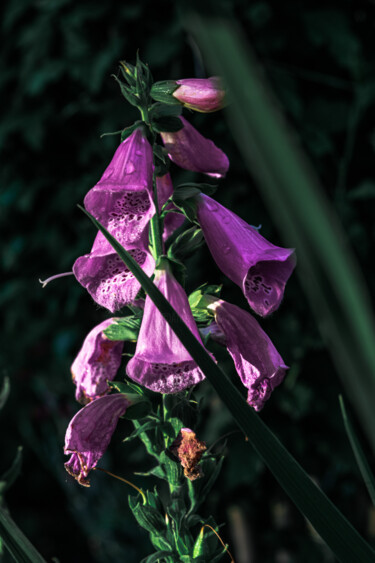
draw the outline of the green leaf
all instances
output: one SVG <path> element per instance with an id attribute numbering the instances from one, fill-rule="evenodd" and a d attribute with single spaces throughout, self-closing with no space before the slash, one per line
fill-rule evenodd
<path id="1" fill-rule="evenodd" d="M 9 377 L 5 376 L 2 383 L 2 388 L 0 392 L 0 410 L 3 408 L 6 402 L 10 392 L 10 382 Z"/>
<path id="2" fill-rule="evenodd" d="M 0 477 L 0 496 L 11 486 L 19 475 L 21 469 L 22 463 L 22 453 L 23 447 L 19 446 L 15 457 L 9 469 L 3 473 Z"/>
<path id="3" fill-rule="evenodd" d="M 0 508 L 0 536 L 9 552 L 17 563 L 46 563 L 46 562 L 18 527 L 9 515 L 5 512 L 4 508 Z"/>
<path id="4" fill-rule="evenodd" d="M 347 391 L 348 396 L 352 397 L 362 424 L 375 451 L 375 412 L 373 401 L 375 394 L 375 326 L 370 298 L 352 251 L 348 247 L 345 235 L 312 169 L 294 140 L 298 137 L 290 133 L 284 120 L 259 68 L 259 64 L 235 22 L 229 20 L 190 14 L 186 20 L 189 30 L 197 40 L 211 72 L 222 76 L 230 87 L 228 94 L 230 103 L 227 108 L 228 123 L 241 155 L 250 173 L 254 175 L 271 215 L 278 226 L 288 245 L 296 246 L 299 263 L 297 272 L 311 304 L 311 309 L 326 340 L 339 374 Z"/>
<path id="5" fill-rule="evenodd" d="M 137 428 L 128 436 L 122 441 L 125 442 L 130 441 L 132 440 L 139 436 L 140 434 L 149 430 L 155 430 L 161 424 L 154 420 L 151 420 L 141 425 Z"/>
<path id="6" fill-rule="evenodd" d="M 131 341 L 135 342 L 137 340 L 140 327 L 141 323 L 141 318 L 133 316 L 129 316 L 127 317 L 119 318 L 115 318 L 115 323 L 110 325 L 104 331 L 105 336 L 109 339 L 115 341 Z"/>
<path id="7" fill-rule="evenodd" d="M 155 533 L 160 534 L 166 530 L 166 525 L 164 520 L 161 514 L 154 508 L 150 506 L 141 504 L 138 499 L 140 497 L 128 496 L 129 506 L 132 511 L 134 516 L 141 527 L 142 527 L 151 533 Z"/>
<path id="8" fill-rule="evenodd" d="M 178 117 L 181 115 L 183 106 L 179 103 L 176 105 L 171 105 L 163 103 L 154 103 L 149 112 L 152 117 L 157 119 L 163 117 Z"/>
<path id="9" fill-rule="evenodd" d="M 345 428 L 359 468 L 373 504 L 375 505 L 375 479 L 355 432 L 350 420 L 347 414 L 346 409 L 342 395 L 339 395 L 339 399 L 342 416 Z"/>
<path id="10" fill-rule="evenodd" d="M 293 457 L 251 407 L 225 374 L 215 363 L 188 328 L 181 318 L 177 316 L 174 309 L 134 259 L 106 229 L 90 214 L 84 208 L 80 207 L 98 229 L 102 232 L 116 252 L 144 289 L 207 378 L 231 413 L 240 428 L 291 499 L 341 561 L 348 562 L 373 563 L 375 554 L 371 548 L 329 499 L 317 486 Z"/>

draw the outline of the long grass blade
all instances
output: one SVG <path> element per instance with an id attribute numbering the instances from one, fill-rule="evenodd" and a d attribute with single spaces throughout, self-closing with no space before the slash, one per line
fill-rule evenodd
<path id="1" fill-rule="evenodd" d="M 46 563 L 45 559 L 41 556 L 38 552 L 8 514 L 0 507 L 0 536 L 6 547 L 16 562 L 17 563 Z"/>
<path id="2" fill-rule="evenodd" d="M 375 553 L 324 493 L 320 490 L 267 426 L 249 405 L 222 370 L 218 367 L 162 294 L 131 256 L 99 222 L 84 209 L 80 207 L 107 239 L 122 260 L 140 283 L 180 340 L 201 369 L 233 416 L 237 423 L 260 456 L 289 496 L 336 555 L 342 563 L 370 563 L 375 561 Z"/>

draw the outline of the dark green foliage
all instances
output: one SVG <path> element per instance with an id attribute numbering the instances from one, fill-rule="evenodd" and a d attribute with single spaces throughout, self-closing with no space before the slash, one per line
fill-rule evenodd
<path id="1" fill-rule="evenodd" d="M 93 475 L 91 490 L 80 490 L 64 471 L 62 452 L 65 428 L 79 407 L 74 401 L 69 368 L 88 331 L 110 314 L 99 309 L 73 278 L 64 278 L 42 289 L 37 280 L 70 269 L 75 258 L 90 250 L 94 232 L 75 206 L 102 175 L 121 136 L 99 137 L 105 132 L 121 130 L 139 117 L 125 101 L 111 74 L 117 74 L 117 62 L 125 58 L 135 65 L 137 48 L 157 81 L 204 75 L 204 67 L 195 44 L 182 28 L 175 2 L 165 1 L 162 12 L 155 1 L 129 2 L 7 0 L 1 4 L 2 48 L 0 55 L 0 87 L 3 111 L 0 127 L 2 158 L 0 189 L 1 265 L 0 305 L 2 310 L 1 374 L 10 376 L 13 390 L 1 414 L 2 473 L 10 467 L 19 443 L 25 445 L 22 474 L 5 496 L 12 517 L 46 559 L 77 560 L 83 563 L 137 563 L 153 550 L 126 505 L 127 486 L 100 474 Z M 373 296 L 374 289 L 373 246 L 374 149 L 373 8 L 370 3 L 312 3 L 233 0 L 225 3 L 241 24 L 253 44 L 282 108 L 291 122 L 343 224 L 347 238 L 360 261 Z M 373 541 L 375 533 L 370 524 L 370 503 L 345 434 L 336 399 L 342 388 L 296 279 L 290 279 L 280 312 L 262 323 L 291 368 L 284 385 L 276 391 L 261 416 L 360 531 Z M 292 562 L 333 561 L 314 534 L 291 505 L 253 451 L 244 455 L 242 434 L 228 435 L 223 470 L 200 510 L 202 517 L 214 512 L 218 522 L 228 522 L 222 533 L 236 560 L 233 510 L 248 531 L 247 550 L 264 563 L 272 563 L 286 554 Z M 222 114 L 200 115 L 183 112 L 200 131 L 228 153 L 232 165 L 226 180 L 220 182 L 215 198 L 252 224 L 262 224 L 262 234 L 277 244 L 282 243 L 233 142 Z M 147 472 L 139 440 L 121 444 L 133 425 L 123 420 L 103 464 L 116 473 Z M 215 395 L 204 382 L 197 391 L 204 397 L 202 419 L 197 421 L 199 437 L 210 445 L 235 428 Z M 205 248 L 190 260 L 187 291 L 195 289 L 205 278 L 209 284 L 223 283 L 223 298 L 246 308 L 242 294 L 221 275 Z M 205 180 L 171 166 L 176 183 Z M 233 364 L 215 346 L 214 354 L 230 373 Z M 359 433 L 367 457 L 372 461 L 364 436 Z M 156 482 L 156 477 L 144 477 L 145 483 Z"/>

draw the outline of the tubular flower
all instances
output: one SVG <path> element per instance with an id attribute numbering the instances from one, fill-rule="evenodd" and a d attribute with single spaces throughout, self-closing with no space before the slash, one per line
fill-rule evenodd
<path id="1" fill-rule="evenodd" d="M 142 129 L 138 128 L 126 139 L 118 147 L 110 163 L 99 182 L 88 192 L 84 200 L 85 208 L 124 246 L 137 242 L 141 237 L 155 211 L 152 194 L 152 182 L 153 158 L 151 146 L 145 137 Z"/>
<path id="2" fill-rule="evenodd" d="M 248 390 L 248 403 L 257 411 L 261 410 L 274 388 L 282 382 L 288 368 L 272 342 L 252 315 L 238 307 L 222 300 L 215 300 L 207 307 L 214 311 L 216 325 L 212 333 L 212 338 L 222 344 L 224 339 L 228 351 L 232 357 L 238 374 L 243 384 Z M 218 329 L 221 333 L 218 337 Z"/>
<path id="3" fill-rule="evenodd" d="M 138 383 L 156 392 L 165 393 L 175 393 L 200 382 L 205 377 L 164 318 L 147 295 L 143 318 L 138 338 L 135 355 L 128 363 L 126 369 L 127 375 Z M 183 289 L 168 270 L 156 270 L 154 282 L 175 310 L 176 314 L 180 316 L 197 339 L 201 343 L 199 333 L 191 312 L 186 294 Z"/>
<path id="4" fill-rule="evenodd" d="M 204 137 L 184 118 L 180 117 L 183 124 L 183 128 L 176 132 L 162 132 L 161 136 L 170 158 L 173 162 L 182 168 L 193 171 L 203 173 L 216 178 L 224 177 L 229 167 L 229 161 L 225 153 L 218 148 L 212 141 Z"/>
<path id="5" fill-rule="evenodd" d="M 109 391 L 107 380 L 113 380 L 121 363 L 121 358 L 124 342 L 108 340 L 103 331 L 115 321 L 111 318 L 104 321 L 91 330 L 85 339 L 82 347 L 72 365 L 71 369 L 73 380 L 76 386 L 76 391 L 75 396 L 77 401 L 85 404 L 105 394 Z"/>
<path id="6" fill-rule="evenodd" d="M 267 316 L 278 308 L 282 299 L 286 283 L 290 276 L 296 264 L 294 249 L 287 249 L 275 246 L 262 237 L 256 229 L 248 224 L 235 214 L 204 194 L 200 194 L 197 199 L 197 217 L 203 232 L 204 237 L 212 255 L 218 266 L 227 277 L 241 287 L 250 306 L 256 313 L 262 316 Z"/>
<path id="7" fill-rule="evenodd" d="M 163 176 L 156 178 L 157 191 L 158 197 L 159 211 L 161 211 L 162 206 L 173 193 L 173 185 L 169 172 Z M 180 213 L 170 212 L 165 215 L 163 232 L 162 236 L 164 243 L 174 231 L 184 223 L 184 216 Z M 169 203 L 166 208 L 166 210 L 178 210 L 173 203 Z"/>
<path id="8" fill-rule="evenodd" d="M 73 265 L 73 273 L 80 284 L 85 287 L 95 302 L 113 312 L 134 301 L 140 288 L 140 284 L 126 266 L 103 236 L 99 232 L 93 244 L 92 252 L 78 258 Z M 143 248 L 138 247 L 134 248 L 128 247 L 127 250 L 143 269 L 147 275 L 151 275 L 154 269 L 155 264 L 154 260 L 144 245 Z"/>
<path id="9" fill-rule="evenodd" d="M 180 86 L 171 94 L 184 105 L 184 106 L 193 110 L 205 113 L 214 112 L 223 108 L 225 104 L 224 102 L 225 92 L 221 85 L 221 81 L 219 77 L 213 77 L 205 79 L 185 79 L 177 80 L 176 84 Z"/>
<path id="10" fill-rule="evenodd" d="M 131 403 L 125 395 L 118 394 L 101 397 L 93 401 L 77 412 L 77 413 L 70 422 L 66 432 L 64 452 L 67 455 L 72 454 L 69 460 L 65 464 L 66 469 L 81 485 L 90 486 L 89 480 L 87 478 L 90 471 L 96 466 L 98 461 L 104 454 L 108 446 L 119 419 L 125 412 L 128 407 Z"/>

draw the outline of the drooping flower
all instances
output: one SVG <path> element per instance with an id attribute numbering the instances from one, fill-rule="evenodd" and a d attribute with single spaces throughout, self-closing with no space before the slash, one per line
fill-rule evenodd
<path id="1" fill-rule="evenodd" d="M 176 132 L 162 132 L 161 136 L 166 149 L 171 160 L 180 167 L 189 170 L 203 173 L 216 178 L 224 177 L 229 167 L 229 161 L 224 152 L 220 149 L 210 140 L 204 137 L 184 118 L 180 117 L 183 124 L 183 128 Z"/>
<path id="2" fill-rule="evenodd" d="M 87 194 L 84 200 L 85 208 L 124 246 L 136 243 L 142 236 L 150 219 L 155 214 L 155 207 L 153 202 L 152 187 L 153 156 L 151 146 L 141 128 L 137 128 L 134 132 L 119 145 L 110 163 L 100 180 Z"/>
<path id="3" fill-rule="evenodd" d="M 176 83 L 180 86 L 171 94 L 186 107 L 196 111 L 206 113 L 218 111 L 224 107 L 225 90 L 222 87 L 220 77 L 212 77 L 205 79 L 197 79 L 199 78 L 177 80 Z"/>
<path id="4" fill-rule="evenodd" d="M 256 313 L 262 316 L 268 315 L 278 308 L 283 297 L 285 286 L 296 264 L 294 249 L 287 249 L 275 246 L 259 234 L 258 230 L 248 224 L 235 214 L 204 194 L 200 194 L 197 200 L 197 217 L 203 232 L 204 238 L 217 265 L 228 278 L 241 287 L 250 306 Z"/>
<path id="5" fill-rule="evenodd" d="M 128 363 L 126 369 L 127 375 L 135 381 L 153 391 L 163 393 L 175 393 L 198 383 L 205 377 L 150 298 L 147 295 L 143 318 L 138 338 L 135 355 Z M 175 310 L 176 315 L 180 316 L 197 339 L 201 343 L 199 333 L 190 309 L 186 293 L 170 272 L 167 265 L 164 269 L 156 270 L 154 282 Z"/>
<path id="6" fill-rule="evenodd" d="M 179 461 L 184 469 L 184 475 L 191 481 L 203 476 L 201 467 L 198 464 L 203 454 L 207 449 L 205 442 L 200 441 L 192 430 L 188 428 L 182 428 L 177 437 L 170 447 L 171 452 Z"/>
<path id="7" fill-rule="evenodd" d="M 162 238 L 163 238 L 164 243 L 174 231 L 183 224 L 185 219 L 183 215 L 177 212 L 177 209 L 173 203 L 169 203 L 166 208 L 169 212 L 165 215 Z M 159 210 L 160 212 L 163 205 L 173 193 L 173 185 L 169 172 L 163 176 L 156 178 L 157 191 L 158 197 Z M 176 210 L 176 212 L 171 212 L 171 210 Z"/>
<path id="8" fill-rule="evenodd" d="M 81 485 L 89 486 L 88 474 L 96 465 L 105 452 L 108 446 L 119 419 L 131 404 L 128 398 L 122 394 L 114 394 L 101 397 L 91 402 L 80 410 L 77 413 L 70 422 L 66 432 L 64 452 L 67 455 L 71 454 L 70 459 L 65 464 L 66 469 Z"/>
<path id="9" fill-rule="evenodd" d="M 73 265 L 73 273 L 80 284 L 85 287 L 95 302 L 113 312 L 134 301 L 141 285 L 99 231 L 91 252 L 78 258 Z M 154 269 L 155 263 L 153 258 L 147 250 L 144 242 L 142 247 L 139 240 L 136 247 L 127 247 L 128 251 L 143 269 L 147 275 L 151 275 Z"/>
<path id="10" fill-rule="evenodd" d="M 76 386 L 76 391 L 75 396 L 77 401 L 84 404 L 93 400 L 109 392 L 107 380 L 113 380 L 120 366 L 124 342 L 122 341 L 114 341 L 107 338 L 103 331 L 115 321 L 111 318 L 104 321 L 91 330 L 84 340 L 82 347 L 72 365 L 71 369 L 73 380 Z"/>
<path id="11" fill-rule="evenodd" d="M 215 321 L 211 334 L 212 338 L 222 344 L 224 340 L 228 351 L 232 357 L 238 374 L 243 384 L 248 390 L 248 403 L 257 411 L 261 410 L 274 388 L 282 382 L 288 368 L 270 339 L 253 316 L 237 306 L 221 300 L 214 299 L 208 308 L 214 311 Z"/>

